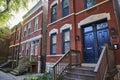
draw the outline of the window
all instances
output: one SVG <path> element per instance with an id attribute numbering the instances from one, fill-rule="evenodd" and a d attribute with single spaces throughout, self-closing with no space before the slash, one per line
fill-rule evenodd
<path id="1" fill-rule="evenodd" d="M 38 29 L 38 15 L 35 19 L 34 31 L 37 31 Z"/>
<path id="2" fill-rule="evenodd" d="M 28 53 L 29 47 L 29 43 L 26 43 L 26 56 L 28 56 L 28 55 L 29 51 Z"/>
<path id="3" fill-rule="evenodd" d="M 63 30 L 62 33 L 62 50 L 63 54 L 67 52 L 70 48 L 70 29 L 65 29 L 67 30 Z"/>
<path id="4" fill-rule="evenodd" d="M 29 22 L 28 25 L 28 33 L 29 35 L 31 31 L 30 30 L 31 26 L 31 22 Z"/>
<path id="5" fill-rule="evenodd" d="M 51 56 L 52 55 L 56 54 L 56 41 L 57 43 L 56 38 L 56 33 L 52 34 L 51 35 L 51 41 L 50 42 L 51 46 L 50 49 L 51 47 L 50 51 Z"/>
<path id="6" fill-rule="evenodd" d="M 38 53 L 39 40 L 38 38 L 37 40 L 33 40 L 31 44 L 31 55 L 37 55 Z"/>
<path id="7" fill-rule="evenodd" d="M 69 13 L 69 0 L 62 0 L 62 17 L 64 17 L 68 15 Z"/>
<path id="8" fill-rule="evenodd" d="M 26 36 L 26 25 L 24 28 L 24 36 Z"/>
<path id="9" fill-rule="evenodd" d="M 51 15 L 51 22 L 54 22 L 57 18 L 57 4 L 56 4 L 52 6 L 52 9 L 51 12 L 52 10 Z"/>
<path id="10" fill-rule="evenodd" d="M 16 40 L 18 40 L 19 35 L 19 31 L 17 31 L 16 36 Z"/>
<path id="11" fill-rule="evenodd" d="M 96 4 L 96 0 L 86 0 L 85 4 L 86 8 L 92 7 L 92 6 Z"/>
<path id="12" fill-rule="evenodd" d="M 24 56 L 24 45 L 22 45 L 22 56 Z"/>

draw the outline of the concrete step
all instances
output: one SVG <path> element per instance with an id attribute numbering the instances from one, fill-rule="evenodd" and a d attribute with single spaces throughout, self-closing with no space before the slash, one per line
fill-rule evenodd
<path id="1" fill-rule="evenodd" d="M 19 75 L 19 73 L 12 71 L 11 70 L 10 74 L 17 76 Z"/>
<path id="2" fill-rule="evenodd" d="M 75 78 L 65 76 L 64 79 L 65 80 L 96 80 L 94 79 L 87 79 L 83 78 L 85 79 Z"/>
<path id="3" fill-rule="evenodd" d="M 96 74 L 95 72 L 94 74 L 94 67 L 80 67 L 76 66 L 78 67 L 72 67 L 71 69 L 67 69 L 69 70 L 65 72 L 66 74 L 64 78 L 64 80 L 95 80 Z"/>
<path id="4" fill-rule="evenodd" d="M 95 74 L 94 71 L 94 67 L 75 67 L 68 70 L 71 72 L 84 73 L 85 74 L 86 73 L 91 74 Z"/>

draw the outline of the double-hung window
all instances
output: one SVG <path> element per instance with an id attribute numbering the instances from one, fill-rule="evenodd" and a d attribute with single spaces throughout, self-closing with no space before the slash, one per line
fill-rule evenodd
<path id="1" fill-rule="evenodd" d="M 26 32 L 26 26 L 24 26 L 24 35 L 25 37 L 27 33 Z"/>
<path id="2" fill-rule="evenodd" d="M 24 45 L 22 45 L 22 56 L 24 56 Z"/>
<path id="3" fill-rule="evenodd" d="M 28 53 L 29 49 L 29 43 L 26 43 L 26 56 L 28 56 L 28 55 L 29 51 Z"/>
<path id="4" fill-rule="evenodd" d="M 70 29 L 65 29 L 67 30 L 63 30 L 62 33 L 62 52 L 63 54 L 67 52 L 69 49 L 70 51 Z"/>
<path id="5" fill-rule="evenodd" d="M 30 30 L 31 26 L 31 22 L 29 22 L 28 25 L 28 33 L 29 35 L 31 31 Z"/>
<path id="6" fill-rule="evenodd" d="M 64 17 L 68 15 L 69 15 L 69 0 L 62 0 L 62 17 Z"/>
<path id="7" fill-rule="evenodd" d="M 91 7 L 96 4 L 96 0 L 85 0 L 85 7 L 87 8 Z"/>
<path id="8" fill-rule="evenodd" d="M 55 55 L 56 53 L 56 46 L 57 38 L 57 34 L 55 33 L 50 35 L 52 36 L 50 37 L 51 39 L 50 38 L 51 41 L 50 42 L 51 46 L 50 49 L 51 47 L 50 52 L 51 55 Z"/>
<path id="9" fill-rule="evenodd" d="M 57 4 L 56 4 L 52 6 L 51 15 L 51 22 L 53 22 L 57 20 Z"/>
<path id="10" fill-rule="evenodd" d="M 38 30 L 38 15 L 35 19 L 34 31 L 34 32 Z"/>

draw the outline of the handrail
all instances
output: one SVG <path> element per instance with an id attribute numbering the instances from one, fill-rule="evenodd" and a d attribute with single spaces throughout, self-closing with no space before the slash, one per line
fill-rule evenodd
<path id="1" fill-rule="evenodd" d="M 57 61 L 53 67 L 53 80 L 58 80 L 60 76 L 66 69 L 71 67 L 73 65 L 80 65 L 81 64 L 80 61 L 80 51 L 74 50 L 70 50 L 65 54 Z"/>
<path id="2" fill-rule="evenodd" d="M 105 76 L 106 76 L 108 69 L 108 65 L 109 67 L 108 62 L 108 45 L 105 45 L 103 49 L 99 59 L 95 68 L 94 71 L 96 74 L 96 80 L 105 80 Z"/>
<path id="3" fill-rule="evenodd" d="M 101 64 L 102 60 L 103 57 L 106 49 L 105 45 L 102 51 L 101 55 L 97 63 L 97 65 L 94 70 L 94 72 L 97 72 Z"/>

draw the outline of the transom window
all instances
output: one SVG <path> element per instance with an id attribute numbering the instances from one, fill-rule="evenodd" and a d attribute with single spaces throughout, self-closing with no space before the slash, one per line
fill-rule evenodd
<path id="1" fill-rule="evenodd" d="M 64 17 L 68 15 L 69 13 L 69 0 L 62 0 L 62 17 Z"/>
<path id="2" fill-rule="evenodd" d="M 56 46 L 57 38 L 56 33 L 52 33 L 54 34 L 51 34 L 51 44 L 50 42 L 51 46 L 50 49 L 51 47 L 50 51 L 51 56 L 52 55 L 56 54 Z"/>
<path id="3" fill-rule="evenodd" d="M 37 31 L 38 29 L 38 15 L 35 19 L 34 31 Z"/>
<path id="4" fill-rule="evenodd" d="M 86 1 L 85 4 L 86 8 L 87 8 L 91 7 L 96 4 L 96 0 L 84 0 Z"/>
<path id="5" fill-rule="evenodd" d="M 52 6 L 52 9 L 51 12 L 52 10 L 51 15 L 51 22 L 54 22 L 57 18 L 57 4 L 56 4 Z"/>
<path id="6" fill-rule="evenodd" d="M 62 47 L 63 49 L 62 50 L 63 54 L 67 52 L 70 48 L 70 29 L 65 29 L 67 30 L 63 30 L 62 33 L 62 42 L 63 46 Z"/>

